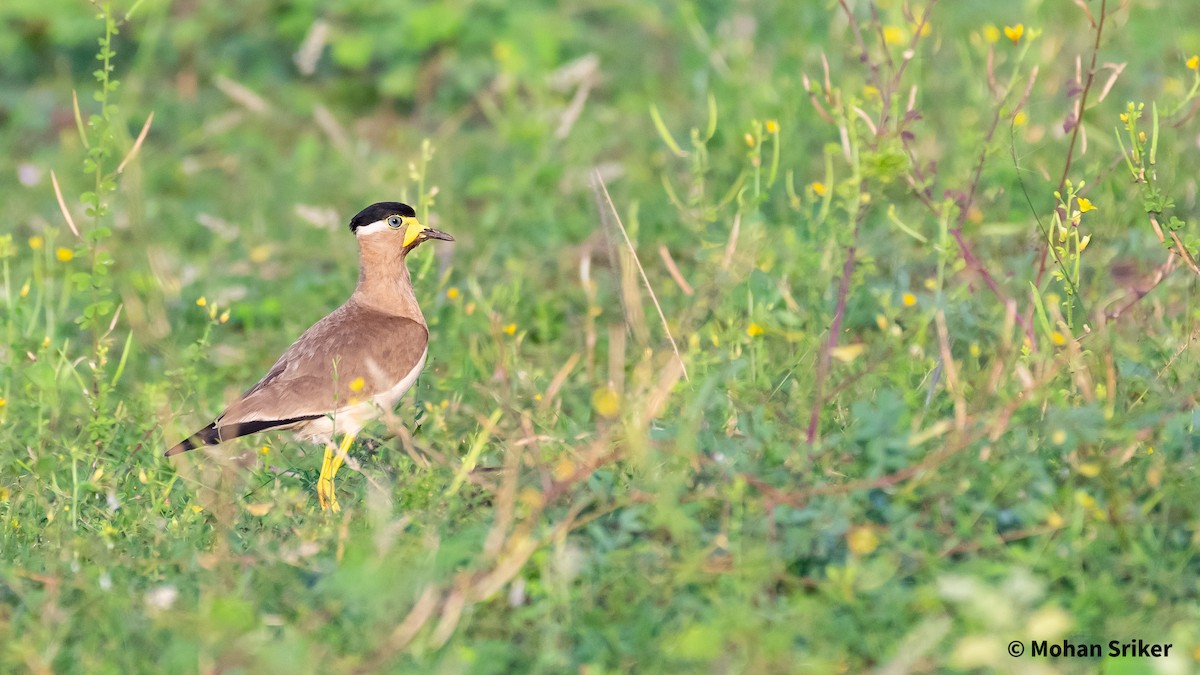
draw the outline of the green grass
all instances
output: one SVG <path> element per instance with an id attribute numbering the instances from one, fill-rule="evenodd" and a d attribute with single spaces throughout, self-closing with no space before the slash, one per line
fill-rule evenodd
<path id="1" fill-rule="evenodd" d="M 0 6 L 0 400 L 0 672 L 862 672 L 1196 669 L 1200 656 L 1197 460 L 1197 156 L 1195 151 L 1200 11 L 1185 3 L 1085 2 L 1092 20 L 1073 2 L 937 2 L 921 39 L 900 3 L 806 3 L 465 1 L 430 4 L 117 3 L 108 106 L 94 99 L 98 6 L 11 0 Z M 432 335 L 428 368 L 393 420 L 370 426 L 338 484 L 343 514 L 321 513 L 313 493 L 321 449 L 266 435 L 168 460 L 160 455 L 256 380 L 295 336 L 346 298 L 357 278 L 349 216 L 385 198 L 413 202 L 458 243 L 423 247 L 409 261 Z M 1170 658 L 1065 662 L 1007 655 L 1008 642 L 1134 640 L 1174 644 Z M 306 74 L 292 60 L 315 30 L 328 40 Z M 69 231 L 50 184 L 53 170 L 81 237 Z M 1103 14 L 1094 82 L 1074 84 L 1077 55 L 1085 81 Z M 151 112 L 155 116 L 137 154 L 116 174 Z M 1082 132 L 1068 119 L 1086 89 Z"/>

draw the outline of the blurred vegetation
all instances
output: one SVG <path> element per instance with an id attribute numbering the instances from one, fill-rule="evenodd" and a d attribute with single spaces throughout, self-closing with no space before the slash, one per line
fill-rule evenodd
<path id="1" fill-rule="evenodd" d="M 327 3 L 7 0 L 0 7 L 0 304 L 0 672 L 817 672 L 1075 669 L 1077 664 L 1007 656 L 1009 640 L 1174 642 L 1170 659 L 1087 662 L 1110 672 L 1193 671 L 1200 660 L 1197 541 L 1197 211 L 1200 5 L 1158 2 L 685 2 L 474 0 Z M 337 517 L 318 511 L 313 494 L 320 449 L 262 435 L 170 461 L 160 455 L 258 378 L 293 338 L 348 296 L 357 275 L 348 219 L 365 204 L 393 198 L 414 203 L 458 243 L 420 249 L 410 262 L 432 335 L 428 368 L 393 419 L 375 424 L 353 451 Z"/>

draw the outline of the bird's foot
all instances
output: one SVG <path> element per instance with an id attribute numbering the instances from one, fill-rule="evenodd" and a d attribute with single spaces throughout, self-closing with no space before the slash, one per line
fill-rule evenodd
<path id="1" fill-rule="evenodd" d="M 336 449 L 331 445 L 327 445 L 321 470 L 317 483 L 317 493 L 320 504 L 322 510 L 327 511 L 340 512 L 340 506 L 336 498 L 333 477 L 336 470 L 335 465 Z"/>

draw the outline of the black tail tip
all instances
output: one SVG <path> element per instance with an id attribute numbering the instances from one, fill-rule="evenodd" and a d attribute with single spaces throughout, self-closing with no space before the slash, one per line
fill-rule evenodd
<path id="1" fill-rule="evenodd" d="M 201 445 L 215 445 L 221 441 L 214 422 L 206 427 L 198 431 L 169 449 L 163 455 L 167 457 L 174 456 L 191 450 Z"/>

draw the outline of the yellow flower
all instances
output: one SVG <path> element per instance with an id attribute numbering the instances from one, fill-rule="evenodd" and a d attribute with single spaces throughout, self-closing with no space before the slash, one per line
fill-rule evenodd
<path id="1" fill-rule="evenodd" d="M 30 291 L 31 285 L 29 280 L 26 280 L 22 286 L 19 292 L 20 298 L 26 298 Z"/>
<path id="2" fill-rule="evenodd" d="M 1190 58 L 1187 59 L 1186 64 L 1187 68 L 1194 71 L 1200 70 L 1200 55 L 1193 54 Z"/>
<path id="3" fill-rule="evenodd" d="M 926 17 L 924 24 L 921 24 L 920 37 L 926 37 L 930 35 L 932 29 L 931 24 Z M 913 29 L 916 30 L 916 24 L 913 24 Z"/>
<path id="4" fill-rule="evenodd" d="M 1088 198 L 1083 197 L 1079 197 L 1077 200 L 1080 212 L 1081 213 L 1086 213 L 1093 210 L 1096 210 L 1096 207 L 1092 204 Z"/>
<path id="5" fill-rule="evenodd" d="M 971 342 L 969 346 L 969 352 L 970 356 L 974 358 L 978 358 L 982 353 L 981 348 L 979 344 L 975 342 Z"/>
<path id="6" fill-rule="evenodd" d="M 1014 126 L 1022 126 L 1027 123 L 1028 118 L 1026 113 L 1023 111 L 1018 111 L 1013 117 L 1012 122 Z"/>
<path id="7" fill-rule="evenodd" d="M 771 134 L 778 134 L 780 130 L 779 123 L 775 120 L 768 120 L 765 125 L 766 131 Z"/>
<path id="8" fill-rule="evenodd" d="M 1046 518 L 1046 522 L 1049 527 L 1053 529 L 1059 529 L 1064 526 L 1065 522 L 1061 515 L 1054 511 L 1051 511 Z"/>
<path id="9" fill-rule="evenodd" d="M 911 292 L 907 292 L 903 294 L 901 301 L 905 307 L 911 307 L 917 305 L 917 299 L 915 295 Z"/>
<path id="10" fill-rule="evenodd" d="M 207 304 L 207 300 L 205 296 L 200 296 L 196 301 L 196 305 L 202 307 L 206 306 Z"/>
<path id="11" fill-rule="evenodd" d="M 1021 22 L 1013 26 L 1005 26 L 1004 33 L 1007 38 L 1015 44 L 1019 43 L 1020 40 L 1024 33 L 1024 26 Z"/>
<path id="12" fill-rule="evenodd" d="M 31 249 L 36 251 L 41 250 L 44 246 L 44 239 L 40 236 L 34 236 L 29 238 L 28 243 Z"/>
<path id="13" fill-rule="evenodd" d="M 1081 251 L 1085 250 L 1090 242 L 1091 236 L 1090 234 L 1081 238 L 1078 245 L 1078 250 Z"/>
<path id="14" fill-rule="evenodd" d="M 747 328 L 746 332 L 749 337 L 755 337 L 763 335 L 765 331 L 761 325 L 751 322 Z"/>
<path id="15" fill-rule="evenodd" d="M 3 398 L 0 398 L 0 408 L 4 408 L 7 404 L 7 400 Z"/>
<path id="16" fill-rule="evenodd" d="M 1082 490 L 1077 490 L 1074 496 L 1077 504 L 1089 510 L 1095 508 L 1096 502 L 1094 498 L 1086 492 Z"/>
<path id="17" fill-rule="evenodd" d="M 569 479 L 574 476 L 576 469 L 575 463 L 569 457 L 561 457 L 555 464 L 552 471 L 553 476 L 555 480 L 561 482 Z"/>
<path id="18" fill-rule="evenodd" d="M 504 326 L 503 330 L 506 334 L 511 336 L 515 334 L 517 327 L 515 323 L 511 323 L 505 326 Z"/>
<path id="19" fill-rule="evenodd" d="M 858 526 L 850 528 L 846 536 L 848 549 L 855 555 L 866 555 L 876 550 L 880 542 L 878 534 L 873 527 L 867 526 Z"/>
<path id="20" fill-rule="evenodd" d="M 810 184 L 810 189 L 818 196 L 825 196 L 827 192 L 827 188 L 823 182 L 815 181 Z"/>
<path id="21" fill-rule="evenodd" d="M 1128 123 L 1129 119 L 1129 115 L 1126 113 L 1121 113 L 1119 116 L 1120 121 L 1123 123 Z"/>
<path id="22" fill-rule="evenodd" d="M 1000 36 L 1000 31 L 993 25 L 989 24 L 983 28 L 983 36 L 986 41 L 990 43 L 994 43 L 997 42 Z"/>
<path id="23" fill-rule="evenodd" d="M 889 45 L 893 45 L 902 44 L 906 39 L 905 31 L 901 28 L 896 26 L 885 26 L 883 29 L 883 35 L 885 43 Z"/>
<path id="24" fill-rule="evenodd" d="M 360 376 L 353 379 L 349 384 L 350 390 L 354 392 L 358 392 L 362 390 L 365 386 L 365 382 L 364 378 Z"/>
<path id="25" fill-rule="evenodd" d="M 1054 345 L 1058 346 L 1062 346 L 1066 344 L 1067 340 L 1065 336 L 1061 332 L 1057 331 L 1053 331 L 1051 334 L 1051 340 Z"/>
<path id="26" fill-rule="evenodd" d="M 62 262 L 68 262 L 72 260 L 74 256 L 74 252 L 70 249 L 63 247 L 58 247 L 56 250 L 56 258 Z"/>
<path id="27" fill-rule="evenodd" d="M 1100 466 L 1095 463 L 1084 463 L 1078 466 L 1078 472 L 1082 475 L 1089 478 L 1093 478 L 1099 475 L 1100 471 Z"/>
<path id="28" fill-rule="evenodd" d="M 460 290 L 456 287 L 450 287 L 447 291 L 446 295 L 449 300 L 454 300 L 460 297 Z"/>
<path id="29" fill-rule="evenodd" d="M 744 140 L 747 146 L 751 148 L 755 147 L 756 144 L 754 136 L 748 132 L 744 134 Z"/>
<path id="30" fill-rule="evenodd" d="M 844 363 L 850 363 L 861 355 L 865 350 L 865 345 L 860 342 L 855 344 L 843 345 L 833 348 L 830 353 L 833 358 Z"/>
<path id="31" fill-rule="evenodd" d="M 263 244 L 252 248 L 249 253 L 249 259 L 255 263 L 263 263 L 269 259 L 271 252 L 271 245 Z"/>
<path id="32" fill-rule="evenodd" d="M 863 93 L 864 97 L 869 98 L 880 98 L 880 92 L 878 88 L 873 85 L 868 85 L 863 86 Z"/>
<path id="33" fill-rule="evenodd" d="M 597 413 L 606 418 L 613 418 L 618 414 L 620 406 L 620 397 L 612 388 L 608 387 L 597 388 L 593 393 L 592 400 L 593 406 Z"/>

